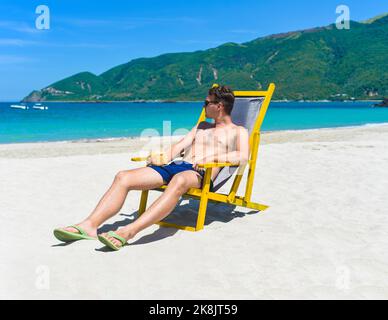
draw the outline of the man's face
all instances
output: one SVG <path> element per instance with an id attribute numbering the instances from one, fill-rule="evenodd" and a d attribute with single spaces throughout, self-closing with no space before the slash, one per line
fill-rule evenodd
<path id="1" fill-rule="evenodd" d="M 208 118 L 214 119 L 217 116 L 221 106 L 222 105 L 218 102 L 217 102 L 214 96 L 207 96 L 205 102 L 204 106 L 207 119 Z"/>

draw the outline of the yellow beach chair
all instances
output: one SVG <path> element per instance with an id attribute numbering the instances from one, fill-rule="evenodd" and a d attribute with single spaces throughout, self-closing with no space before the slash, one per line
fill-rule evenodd
<path id="1" fill-rule="evenodd" d="M 253 209 L 258 211 L 262 211 L 268 208 L 268 206 L 251 201 L 252 192 L 260 139 L 260 130 L 275 89 L 275 85 L 271 83 L 266 91 L 235 91 L 235 103 L 231 114 L 232 120 L 235 124 L 244 126 L 249 132 L 250 155 L 248 163 L 240 166 L 232 163 L 211 163 L 200 165 L 205 171 L 202 189 L 196 188 L 191 188 L 182 196 L 185 198 L 191 198 L 199 200 L 199 206 L 196 226 L 186 226 L 169 223 L 162 221 L 157 224 L 166 227 L 172 227 L 188 231 L 201 231 L 204 227 L 208 201 L 228 204 Z M 241 182 L 246 166 L 249 168 L 245 192 L 244 196 L 238 196 L 237 192 Z M 150 190 L 143 190 L 141 196 L 139 210 L 139 217 L 146 209 L 148 195 Z M 230 190 L 228 194 L 216 193 L 233 175 L 237 170 L 237 172 Z M 212 169 L 218 167 L 222 167 L 213 183 L 213 189 L 210 193 L 210 185 Z M 204 108 L 197 123 L 207 120 L 206 119 Z M 130 159 L 133 161 L 146 161 L 145 157 L 139 157 Z M 165 186 L 151 190 L 163 192 L 167 186 Z"/>

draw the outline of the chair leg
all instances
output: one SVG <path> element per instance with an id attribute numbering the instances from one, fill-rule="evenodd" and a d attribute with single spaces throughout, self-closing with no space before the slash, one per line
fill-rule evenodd
<path id="1" fill-rule="evenodd" d="M 203 179 L 203 187 L 199 206 L 197 222 L 196 227 L 196 231 L 201 231 L 204 227 L 205 220 L 208 201 L 208 197 L 210 186 L 212 168 L 207 168 Z"/>
<path id="2" fill-rule="evenodd" d="M 145 212 L 147 203 L 148 196 L 149 190 L 143 190 L 141 194 L 140 205 L 139 204 L 138 216 L 142 215 Z"/>
<path id="3" fill-rule="evenodd" d="M 208 203 L 208 199 L 207 195 L 203 195 L 200 200 L 197 222 L 196 227 L 196 231 L 199 231 L 203 229 L 204 227 L 205 220 L 206 216 L 207 205 Z"/>

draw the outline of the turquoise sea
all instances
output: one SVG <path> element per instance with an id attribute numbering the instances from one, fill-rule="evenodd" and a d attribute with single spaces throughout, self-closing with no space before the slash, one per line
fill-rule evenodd
<path id="1" fill-rule="evenodd" d="M 100 139 L 138 136 L 142 134 L 147 135 L 160 135 L 183 134 L 176 129 L 191 129 L 197 120 L 202 108 L 202 103 L 192 102 L 183 102 L 181 103 L 44 103 L 48 110 L 32 109 L 33 104 L 28 104 L 30 108 L 26 110 L 9 108 L 12 103 L 0 103 L 0 144 L 11 143 Z M 374 108 L 372 102 L 272 102 L 261 131 L 292 130 L 353 126 L 380 123 L 388 123 L 388 108 Z M 163 133 L 163 121 L 167 121 L 164 125 Z M 143 131 L 148 128 L 148 132 Z"/>

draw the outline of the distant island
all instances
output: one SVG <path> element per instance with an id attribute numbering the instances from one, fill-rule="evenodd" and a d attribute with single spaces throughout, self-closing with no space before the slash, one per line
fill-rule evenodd
<path id="1" fill-rule="evenodd" d="M 334 24 L 328 26 L 267 36 L 244 43 L 227 43 L 215 48 L 188 53 L 171 53 L 152 58 L 139 58 L 113 68 L 99 75 L 88 72 L 82 72 L 49 85 L 43 89 L 34 91 L 24 98 L 23 102 L 54 101 L 75 101 L 92 102 L 115 101 L 186 101 L 201 100 L 213 83 L 225 83 L 238 90 L 250 90 L 266 88 L 271 81 L 278 85 L 274 100 L 329 100 L 333 101 L 352 100 L 381 100 L 388 95 L 388 14 L 384 14 L 364 22 L 351 21 L 350 30 L 338 30 Z"/>

